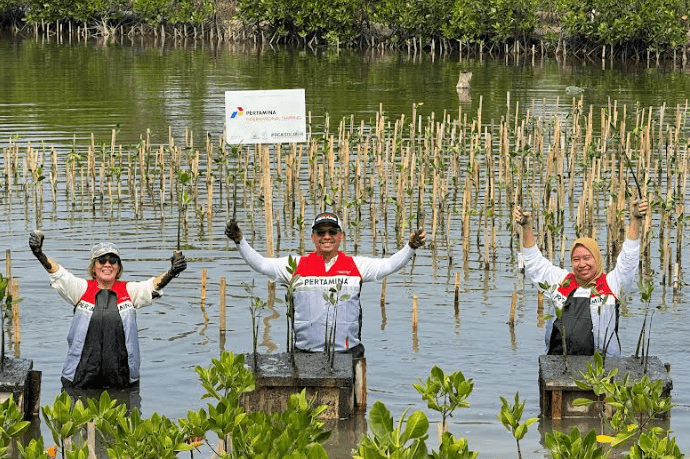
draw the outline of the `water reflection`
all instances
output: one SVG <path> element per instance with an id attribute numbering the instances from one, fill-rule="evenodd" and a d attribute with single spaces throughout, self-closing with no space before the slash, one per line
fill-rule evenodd
<path id="1" fill-rule="evenodd" d="M 331 430 L 332 434 L 325 446 L 330 459 L 351 459 L 352 455 L 351 450 L 354 445 L 358 444 L 367 433 L 367 422 L 364 414 L 356 414 L 348 419 L 344 420 L 325 421 L 325 427 Z"/>

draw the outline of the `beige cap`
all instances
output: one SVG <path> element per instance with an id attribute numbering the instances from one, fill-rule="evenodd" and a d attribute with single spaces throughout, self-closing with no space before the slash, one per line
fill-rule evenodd
<path id="1" fill-rule="evenodd" d="M 115 244 L 108 242 L 104 242 L 95 245 L 91 251 L 91 255 L 90 259 L 93 260 L 104 254 L 113 254 L 120 258 L 119 251 Z"/>

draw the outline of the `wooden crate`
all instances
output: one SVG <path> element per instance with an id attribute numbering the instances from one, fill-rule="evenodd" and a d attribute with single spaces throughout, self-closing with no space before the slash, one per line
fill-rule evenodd
<path id="1" fill-rule="evenodd" d="M 332 368 L 324 353 L 295 353 L 293 366 L 289 353 L 259 354 L 257 358 L 257 366 L 255 370 L 253 354 L 246 354 L 246 363 L 255 372 L 256 388 L 253 392 L 242 394 L 241 405 L 249 411 L 262 410 L 269 412 L 286 409 L 289 395 L 306 390 L 307 399 L 314 399 L 314 405 L 327 405 L 328 409 L 321 415 L 321 419 L 345 419 L 357 412 L 365 410 L 366 400 L 366 359 L 353 360 L 350 354 L 336 354 Z"/>
<path id="2" fill-rule="evenodd" d="M 584 391 L 575 384 L 575 380 L 582 380 L 582 373 L 586 373 L 588 364 L 593 362 L 593 356 L 569 356 L 565 357 L 557 355 L 540 355 L 539 360 L 539 373 L 540 405 L 542 417 L 550 419 L 585 418 L 598 418 L 602 407 L 596 405 L 582 406 L 575 406 L 574 400 L 578 398 L 597 399 L 593 391 Z M 628 357 L 607 357 L 605 361 L 605 370 L 607 374 L 616 367 L 619 371 L 615 379 L 619 380 L 630 374 L 630 381 L 640 380 L 644 375 L 644 367 L 640 362 L 640 358 Z M 663 380 L 663 396 L 670 396 L 672 388 L 672 381 L 667 367 L 657 357 L 649 356 L 646 375 L 653 381 Z M 671 416 L 669 411 L 665 417 Z"/>
<path id="3" fill-rule="evenodd" d="M 15 402 L 18 407 L 24 414 L 26 419 L 39 414 L 40 406 L 40 397 L 41 371 L 33 371 L 33 361 L 28 359 L 10 358 L 6 356 L 2 373 L 0 373 L 0 403 L 6 400 L 12 395 Z"/>

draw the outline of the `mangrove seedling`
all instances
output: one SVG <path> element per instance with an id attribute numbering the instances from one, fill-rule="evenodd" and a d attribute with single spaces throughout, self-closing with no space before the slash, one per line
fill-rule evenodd
<path id="1" fill-rule="evenodd" d="M 117 431 L 106 450 L 110 458 L 173 459 L 177 459 L 179 452 L 188 451 L 193 448 L 186 440 L 184 431 L 170 419 L 155 412 L 148 418 L 142 418 L 138 409 L 134 408 L 129 417 L 119 419 L 115 427 Z"/>
<path id="2" fill-rule="evenodd" d="M 325 341 L 324 350 L 327 355 L 328 361 L 333 369 L 335 359 L 335 354 L 337 330 L 337 319 L 338 307 L 340 302 L 349 299 L 350 295 L 348 294 L 341 294 L 343 283 L 342 281 L 338 281 L 336 285 L 323 294 L 323 297 L 326 303 L 327 308 L 325 332 Z"/>
<path id="3" fill-rule="evenodd" d="M 178 217 L 177 240 L 177 250 L 180 251 L 180 243 L 182 220 L 182 215 L 184 215 L 184 227 L 187 228 L 187 209 L 189 204 L 192 200 L 192 197 L 189 192 L 189 189 L 191 185 L 192 177 L 191 173 L 180 168 L 177 172 L 178 179 L 177 183 L 182 187 L 177 189 L 178 201 Z"/>
<path id="4" fill-rule="evenodd" d="M 126 404 L 120 402 L 116 399 L 112 399 L 107 391 L 103 390 L 98 398 L 89 398 L 87 401 L 87 407 L 92 416 L 92 421 L 103 444 L 107 447 L 119 433 L 118 427 L 120 420 L 124 419 L 128 414 L 128 408 Z"/>
<path id="5" fill-rule="evenodd" d="M 396 426 L 395 426 L 390 412 L 382 402 L 376 401 L 369 411 L 369 420 L 368 425 L 370 433 L 365 436 L 353 452 L 352 459 L 381 458 L 395 458 L 424 459 L 428 458 L 426 442 L 429 423 L 427 418 L 423 411 L 415 411 L 406 421 L 406 417 L 409 407 L 403 412 Z"/>
<path id="6" fill-rule="evenodd" d="M 236 355 L 231 352 L 223 351 L 218 359 L 212 359 L 211 365 L 207 368 L 200 366 L 194 367 L 202 386 L 206 392 L 202 395 L 201 399 L 212 399 L 214 403 L 207 403 L 208 417 L 205 413 L 200 413 L 198 417 L 188 415 L 186 422 L 183 426 L 188 435 L 193 432 L 199 435 L 201 430 L 209 430 L 215 433 L 219 439 L 226 441 L 227 437 L 239 423 L 243 422 L 246 412 L 240 405 L 240 398 L 243 393 L 253 391 L 255 387 L 255 377 L 251 370 L 245 366 L 245 354 Z"/>
<path id="7" fill-rule="evenodd" d="M 17 438 L 21 434 L 29 428 L 30 422 L 24 420 L 24 415 L 15 402 L 12 394 L 7 399 L 0 403 L 0 458 L 6 457 L 9 447 L 13 440 Z"/>
<path id="8" fill-rule="evenodd" d="M 30 440 L 28 444 L 25 446 L 19 443 L 17 445 L 20 455 L 23 459 L 55 459 L 56 455 L 56 448 L 52 446 L 49 450 L 44 449 L 43 438 L 39 437 Z M 5 458 L 0 447 L 0 457 Z"/>
<path id="9" fill-rule="evenodd" d="M 604 332 L 604 341 L 601 354 L 603 359 L 603 364 L 605 364 L 609 346 L 612 340 L 618 336 L 615 334 L 616 323 L 618 319 L 619 311 L 619 302 L 616 298 L 615 305 L 615 309 L 614 314 L 612 314 L 609 321 L 606 325 Z M 601 314 L 601 307 L 606 304 L 606 295 L 602 295 L 595 287 L 591 287 L 591 294 L 601 299 L 598 309 L 598 313 Z M 612 331 L 610 335 L 608 331 Z"/>
<path id="10" fill-rule="evenodd" d="M 561 327 L 561 337 L 565 371 L 567 368 L 567 354 L 566 331 L 565 323 L 563 322 L 562 317 L 563 309 L 556 306 L 553 295 L 559 285 L 552 285 L 546 282 L 542 282 L 538 284 L 541 289 L 546 292 L 552 304 L 556 320 L 558 320 Z M 554 319 L 554 315 L 546 314 L 544 320 Z M 568 286 L 564 283 L 569 283 L 569 279 L 566 278 L 563 285 Z M 555 320 L 553 326 L 556 327 Z"/>
<path id="11" fill-rule="evenodd" d="M 413 387 L 422 395 L 422 399 L 427 402 L 428 408 L 439 412 L 442 417 L 441 432 L 447 431 L 447 419 L 452 416 L 453 411 L 458 408 L 465 408 L 470 406 L 467 400 L 473 389 L 473 380 L 465 378 L 462 372 L 458 371 L 451 374 L 445 374 L 443 370 L 436 366 L 431 369 L 429 376 L 424 384 L 414 383 Z"/>
<path id="12" fill-rule="evenodd" d="M 641 358 L 641 363 L 645 365 L 645 374 L 646 372 L 646 357 L 648 353 L 649 337 L 651 333 L 651 318 L 650 316 L 649 332 L 647 329 L 647 319 L 649 315 L 651 299 L 654 288 L 653 282 L 649 279 L 641 279 L 638 283 L 638 287 L 641 293 L 641 298 L 645 305 L 645 314 L 641 330 L 639 335 L 635 354 L 635 358 Z M 647 347 L 645 347 L 645 338 L 647 338 Z M 652 316 L 654 312 L 652 309 Z"/>
<path id="13" fill-rule="evenodd" d="M 653 433 L 642 433 L 637 442 L 629 449 L 628 459 L 681 459 L 685 457 L 676 444 L 675 438 L 666 436 L 660 437 Z"/>
<path id="14" fill-rule="evenodd" d="M 518 459 L 522 459 L 520 444 L 520 440 L 524 437 L 528 430 L 529 426 L 538 421 L 538 418 L 530 418 L 521 423 L 522 414 L 525 406 L 525 402 L 520 402 L 519 397 L 519 393 L 516 392 L 513 406 L 501 395 L 502 406 L 497 418 L 511 434 L 512 434 L 516 441 L 518 455 Z"/>
<path id="15" fill-rule="evenodd" d="M 73 403 L 72 398 L 65 392 L 63 392 L 54 399 L 53 405 L 46 405 L 41 408 L 42 416 L 46 425 L 50 430 L 55 444 L 59 447 L 63 459 L 67 459 L 67 453 L 65 449 L 65 443 L 67 439 L 72 437 L 90 422 L 93 418 L 91 411 L 79 400 Z M 73 443 L 72 448 L 80 449 L 82 447 Z"/>
<path id="16" fill-rule="evenodd" d="M 614 379 L 618 372 L 617 368 L 605 373 L 602 356 L 596 352 L 593 359 L 594 366 L 589 362 L 587 372 L 582 374 L 582 380 L 575 380 L 576 385 L 583 390 L 591 391 L 598 396 L 598 400 L 579 398 L 574 401 L 575 406 L 585 406 L 597 403 L 602 405 L 601 418 L 607 420 L 610 428 L 616 433 L 608 442 L 615 447 L 621 445 L 634 438 L 640 433 L 648 430 L 658 435 L 665 435 L 669 432 L 659 427 L 653 427 L 648 428 L 650 421 L 668 412 L 672 407 L 670 397 L 664 395 L 663 380 L 651 381 L 646 374 L 640 381 L 631 382 L 628 374 L 620 380 Z M 604 409 L 607 405 L 616 411 L 606 417 Z"/>
<path id="17" fill-rule="evenodd" d="M 255 285 L 253 280 L 251 285 L 244 283 L 242 284 L 247 292 L 250 296 L 251 301 L 249 309 L 251 314 L 252 322 L 253 353 L 254 365 L 254 370 L 256 371 L 258 367 L 258 356 L 257 351 L 259 319 L 261 315 L 261 311 L 266 307 L 267 303 L 253 294 Z"/>
<path id="18" fill-rule="evenodd" d="M 546 446 L 551 452 L 552 459 L 569 459 L 573 458 L 584 459 L 605 459 L 609 456 L 603 448 L 597 446 L 597 436 L 595 430 L 592 429 L 587 435 L 582 436 L 578 428 L 574 427 L 569 434 L 555 430 L 550 432 L 546 432 L 544 441 Z"/>
<path id="19" fill-rule="evenodd" d="M 0 344 L 0 373 L 4 371 L 5 361 L 5 318 L 12 318 L 12 306 L 20 302 L 22 299 L 13 299 L 12 295 L 9 292 L 9 279 L 0 274 L 0 326 L 2 329 L 2 340 Z"/>
<path id="20" fill-rule="evenodd" d="M 467 439 L 463 437 L 457 438 L 449 432 L 444 432 L 441 438 L 438 452 L 434 451 L 430 453 L 429 457 L 433 459 L 476 459 L 479 453 L 471 451 L 470 452 Z"/>
<path id="21" fill-rule="evenodd" d="M 294 363 L 295 332 L 294 331 L 294 294 L 296 289 L 300 283 L 300 276 L 294 274 L 297 268 L 296 260 L 291 254 L 288 258 L 288 263 L 287 270 L 292 276 L 290 281 L 287 285 L 285 296 L 286 308 L 287 332 L 287 348 L 290 354 L 292 360 Z"/>
<path id="22" fill-rule="evenodd" d="M 295 458 L 328 459 L 328 455 L 323 445 L 330 437 L 331 431 L 325 430 L 324 423 L 317 418 L 327 409 L 327 405 L 315 405 L 313 399 L 307 399 L 305 388 L 301 392 L 290 394 L 288 398 L 285 410 L 268 413 L 261 411 L 250 412 L 235 429 L 231 437 L 232 441 L 232 455 L 227 458 Z"/>

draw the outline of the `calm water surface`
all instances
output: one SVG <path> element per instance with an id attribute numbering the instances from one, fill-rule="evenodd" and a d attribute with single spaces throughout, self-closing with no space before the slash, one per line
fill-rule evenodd
<path id="1" fill-rule="evenodd" d="M 422 115 L 464 112 L 473 118 L 481 104 L 484 124 L 505 116 L 507 104 L 548 114 L 569 107 L 573 98 L 564 89 L 569 86 L 582 87 L 585 104 L 600 107 L 614 100 L 620 105 L 651 107 L 685 105 L 690 85 L 689 73 L 620 63 L 603 68 L 600 61 L 568 63 L 554 59 L 498 60 L 399 54 L 238 49 L 212 46 L 165 47 L 136 44 L 62 43 L 5 38 L 0 39 L 0 149 L 5 149 L 13 135 L 19 144 L 46 145 L 65 159 L 73 143 L 110 143 L 112 129 L 118 129 L 118 143 L 135 144 L 149 128 L 155 143 L 167 140 L 168 128 L 180 143 L 187 128 L 194 132 L 200 147 L 207 132 L 217 138 L 223 130 L 224 90 L 304 88 L 313 131 L 323 130 L 327 113 L 332 127 L 344 116 L 369 122 L 381 107 L 389 116 L 410 115 L 414 103 Z M 406 269 L 389 277 L 385 312 L 380 307 L 381 284 L 365 284 L 363 291 L 364 320 L 363 337 L 367 350 L 368 404 L 381 399 L 397 419 L 407 406 L 426 409 L 412 385 L 435 365 L 448 372 L 460 370 L 475 382 L 470 408 L 456 412 L 449 427 L 456 436 L 467 436 L 470 448 L 485 457 L 515 458 L 515 442 L 496 419 L 501 397 L 512 398 L 517 390 L 527 403 L 525 417 L 538 416 L 537 357 L 543 350 L 543 331 L 537 324 L 536 289 L 523 279 L 516 266 L 507 228 L 499 228 L 497 261 L 487 270 L 480 261 L 480 248 L 474 245 L 466 263 L 462 262 L 459 219 L 455 216 L 451 225 L 452 252 L 423 249 Z M 145 416 L 157 412 L 175 419 L 203 405 L 194 366 L 205 366 L 223 349 L 246 353 L 252 349 L 248 296 L 242 284 L 256 281 L 255 293 L 266 299 L 267 283 L 248 269 L 222 233 L 227 214 L 219 204 L 210 228 L 197 228 L 194 218 L 182 244 L 190 267 L 166 288 L 164 297 L 138 313 L 142 351 L 141 408 Z M 48 193 L 39 219 L 34 204 L 25 200 L 21 190 L 0 196 L 2 247 L 12 251 L 12 275 L 19 280 L 21 303 L 21 354 L 43 372 L 42 404 L 50 403 L 60 391 L 59 377 L 72 310 L 49 286 L 48 277 L 28 249 L 28 232 L 39 225 L 46 233 L 45 252 L 74 273 L 85 274 L 90 246 L 105 239 L 117 243 L 123 256 L 126 280 L 141 280 L 164 271 L 176 245 L 177 223 L 174 213 L 146 212 L 144 218 L 135 217 L 127 204 L 114 214 L 100 208 L 93 212 L 65 201 L 63 182 L 54 206 Z M 672 365 L 674 407 L 671 425 L 685 454 L 690 447 L 690 387 L 690 364 L 686 351 L 688 314 L 686 295 L 656 286 L 652 304 L 663 306 L 654 318 L 651 352 Z M 278 303 L 273 316 L 267 312 L 261 326 L 260 352 L 281 352 L 285 339 L 283 307 Z M 645 310 L 636 287 L 629 293 L 630 313 L 619 325 L 625 353 L 632 354 Z M 336 431 L 332 457 L 345 457 L 363 429 L 362 421 Z M 357 242 L 359 254 L 376 256 L 397 249 L 393 240 L 372 242 L 372 231 L 364 227 Z M 218 320 L 219 283 L 222 276 L 228 280 L 228 329 L 224 344 L 220 338 Z M 238 217 L 252 246 L 265 253 L 265 237 L 259 229 L 252 235 L 250 207 L 238 208 Z M 524 457 L 539 458 L 548 455 L 535 425 L 521 443 Z M 296 253 L 300 246 L 298 230 L 283 227 L 279 254 Z M 473 71 L 470 91 L 458 94 L 455 87 L 459 71 Z M 208 270 L 209 287 L 204 316 L 200 300 L 202 268 Z M 519 293 L 515 329 L 507 324 L 512 292 Z M 459 314 L 453 308 L 455 272 L 462 276 Z M 419 323 L 416 335 L 411 328 L 412 297 L 419 298 Z M 355 243 L 350 235 L 345 248 L 352 252 Z M 274 196 L 275 205 L 280 208 L 286 204 Z M 307 219 L 315 207 L 307 207 Z"/>

